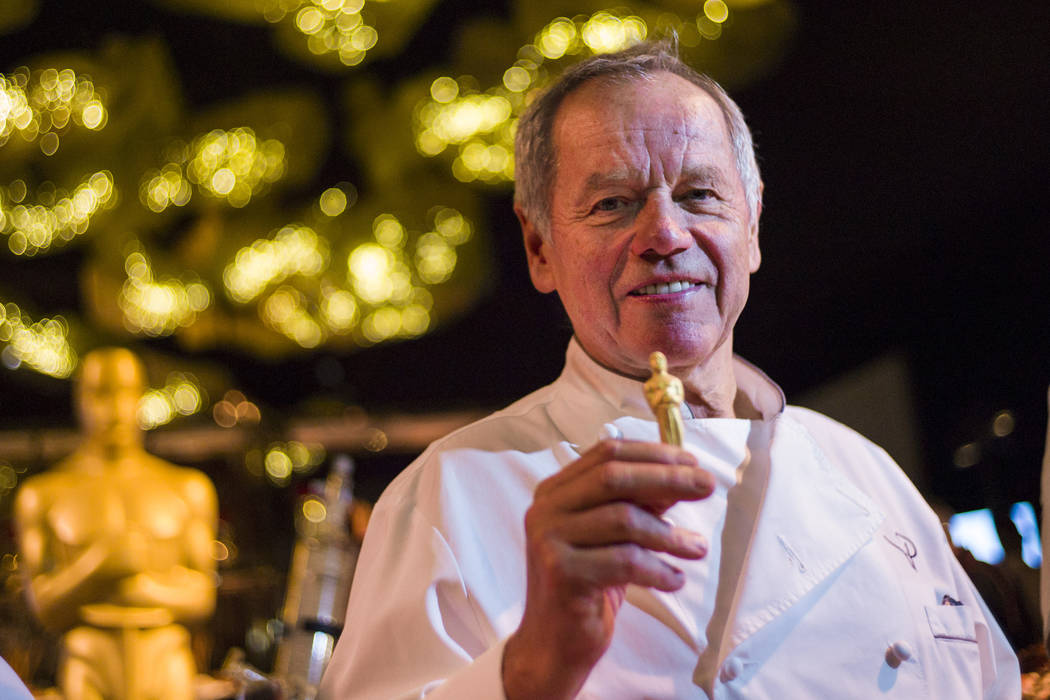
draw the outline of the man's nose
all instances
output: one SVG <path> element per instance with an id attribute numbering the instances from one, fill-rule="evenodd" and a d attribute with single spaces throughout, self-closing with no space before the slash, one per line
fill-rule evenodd
<path id="1" fill-rule="evenodd" d="M 632 253 L 641 257 L 668 257 L 686 249 L 692 244 L 692 237 L 681 218 L 683 214 L 670 197 L 654 196 L 648 200 L 636 220 L 636 230 L 632 244 Z"/>

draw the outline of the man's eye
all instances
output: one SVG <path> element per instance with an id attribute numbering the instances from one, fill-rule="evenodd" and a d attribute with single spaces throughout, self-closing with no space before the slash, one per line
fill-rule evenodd
<path id="1" fill-rule="evenodd" d="M 714 192 L 709 189 L 696 188 L 698 189 L 692 189 L 687 192 L 683 198 L 691 200 L 698 200 L 703 201 L 714 197 Z"/>
<path id="2" fill-rule="evenodd" d="M 615 211 L 623 207 L 625 203 L 623 199 L 618 197 L 609 197 L 601 200 L 596 203 L 593 208 L 593 211 L 598 212 L 610 212 Z"/>

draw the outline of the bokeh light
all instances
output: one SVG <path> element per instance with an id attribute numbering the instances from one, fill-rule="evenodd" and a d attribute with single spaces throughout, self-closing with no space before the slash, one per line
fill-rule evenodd
<path id="1" fill-rule="evenodd" d="M 295 441 L 273 443 L 267 448 L 262 459 L 263 470 L 267 478 L 274 484 L 280 486 L 287 485 L 294 475 L 305 475 L 314 471 L 324 460 L 327 453 L 322 445 L 315 443 L 304 443 Z"/>
<path id="2" fill-rule="evenodd" d="M 276 484 L 281 485 L 287 484 L 292 474 L 292 463 L 290 458 L 282 445 L 277 445 L 271 447 L 266 453 L 264 459 L 264 466 L 266 475 Z"/>
<path id="3" fill-rule="evenodd" d="M 247 127 L 239 127 L 231 130 L 216 129 L 198 137 L 190 144 L 175 143 L 168 149 L 174 159 L 159 169 L 147 172 L 141 180 L 139 191 L 140 201 L 152 211 L 160 213 L 170 206 L 184 206 L 190 201 L 192 194 L 191 183 L 207 194 L 224 201 L 235 208 L 245 207 L 253 196 L 265 191 L 268 186 L 282 177 L 286 168 L 285 145 L 277 139 L 259 140 L 253 130 Z"/>
<path id="4" fill-rule="evenodd" d="M 140 200 L 151 210 L 158 213 L 173 205 L 179 207 L 185 206 L 190 200 L 192 196 L 191 184 L 184 174 L 179 164 L 168 163 L 160 171 L 150 171 L 143 180 L 140 186 Z"/>
<path id="5" fill-rule="evenodd" d="M 258 405 L 248 400 L 242 392 L 235 390 L 228 390 L 220 401 L 216 402 L 212 408 L 212 413 L 215 423 L 221 427 L 231 428 L 240 424 L 249 427 L 260 424 L 261 418 L 261 412 Z"/>
<path id="6" fill-rule="evenodd" d="M 71 69 L 47 68 L 33 71 L 21 66 L 9 75 L 0 74 L 0 146 L 6 144 L 12 135 L 17 134 L 27 141 L 37 140 L 42 152 L 48 156 L 54 155 L 60 144 L 60 134 L 67 131 L 71 123 L 92 130 L 102 129 L 108 121 L 108 112 L 90 77 L 86 75 L 78 75 Z"/>
<path id="7" fill-rule="evenodd" d="M 350 67 L 360 64 L 368 52 L 379 42 L 379 34 L 375 27 L 367 23 L 361 14 L 366 5 L 365 0 L 270 0 L 264 7 L 263 16 L 271 23 L 281 22 L 290 17 L 295 30 L 301 35 L 309 52 L 317 56 L 334 55 L 342 65 Z M 373 2 L 388 2 L 391 0 L 373 0 Z"/>
<path id="8" fill-rule="evenodd" d="M 309 227 L 300 225 L 289 225 L 278 230 L 272 239 L 261 239 L 238 251 L 233 262 L 226 266 L 223 273 L 224 285 L 230 298 L 241 303 L 247 303 L 257 298 L 272 284 L 281 282 L 293 275 L 314 277 L 322 273 L 328 266 L 328 254 L 327 241 Z"/>
<path id="9" fill-rule="evenodd" d="M 620 50 L 645 39 L 648 34 L 648 26 L 640 17 L 603 10 L 587 16 L 572 18 L 560 17 L 551 21 L 535 35 L 533 42 L 522 47 L 514 64 L 506 69 L 499 84 L 482 92 L 472 88 L 473 78 L 440 76 L 430 84 L 430 98 L 417 103 L 413 118 L 413 130 L 416 149 L 424 157 L 435 157 L 446 152 L 450 154 L 452 175 L 461 182 L 505 183 L 514 179 L 514 134 L 518 117 L 527 104 L 533 91 L 544 88 L 550 79 L 542 63 L 562 59 L 567 56 L 579 56 Z"/>
<path id="10" fill-rule="evenodd" d="M 112 206 L 116 201 L 116 189 L 110 171 L 99 171 L 84 178 L 71 193 L 58 189 L 51 183 L 44 183 L 38 190 L 39 204 L 26 204 L 27 188 L 24 181 L 18 179 L 5 187 L 0 187 L 0 233 L 6 234 L 9 251 L 17 255 L 35 255 L 58 245 L 62 245 L 87 232 L 92 218 L 101 210 Z"/>
<path id="11" fill-rule="evenodd" d="M 322 212 L 325 216 L 332 217 L 338 216 L 344 212 L 348 205 L 348 198 L 344 190 L 338 187 L 333 187 L 325 190 L 319 198 L 319 205 Z"/>
<path id="12" fill-rule="evenodd" d="M 390 250 L 376 243 L 366 243 L 354 248 L 348 259 L 348 265 L 350 280 L 356 294 L 370 304 L 377 304 L 389 300 L 393 293 L 394 284 L 393 279 L 395 268 L 401 273 L 404 267 Z"/>
<path id="13" fill-rule="evenodd" d="M 304 295 L 298 290 L 286 285 L 278 288 L 263 301 L 260 309 L 263 320 L 269 326 L 304 348 L 314 348 L 321 344 L 326 338 L 325 328 L 310 314 Z"/>
<path id="14" fill-rule="evenodd" d="M 953 455 L 953 462 L 956 467 L 962 469 L 967 469 L 979 464 L 982 458 L 982 452 L 980 444 L 976 442 L 969 442 L 962 445 L 956 449 Z"/>
<path id="15" fill-rule="evenodd" d="M 143 430 L 150 430 L 170 422 L 179 416 L 189 416 L 201 411 L 205 402 L 204 392 L 195 378 L 189 374 L 174 372 L 167 377 L 164 387 L 146 392 L 140 400 L 138 410 L 138 421 Z"/>
<path id="16" fill-rule="evenodd" d="M 386 211 L 373 218 L 371 239 L 358 242 L 345 251 L 345 276 L 338 278 L 330 271 L 327 239 L 305 225 L 288 225 L 269 239 L 260 239 L 238 251 L 222 273 L 227 296 L 239 303 L 257 302 L 259 314 L 265 325 L 303 348 L 316 348 L 333 336 L 346 336 L 358 344 L 369 345 L 387 340 L 423 335 L 432 325 L 433 298 L 426 287 L 448 281 L 454 273 L 459 259 L 455 249 L 472 239 L 474 225 L 454 208 L 439 206 L 430 210 L 431 229 L 422 233 L 410 232 L 398 217 Z M 332 217 L 336 226 L 356 197 L 356 190 L 346 183 L 325 191 L 317 201 L 322 215 Z"/>
<path id="17" fill-rule="evenodd" d="M 724 0 L 705 0 L 703 7 L 703 13 L 705 17 L 715 23 L 722 24 L 727 20 L 729 15 L 729 9 Z"/>
<path id="18" fill-rule="evenodd" d="M 76 368 L 78 357 L 68 341 L 69 326 L 61 315 L 34 322 L 15 304 L 10 302 L 0 305 L 0 343 L 6 343 L 0 355 L 0 360 L 9 369 L 16 369 L 23 365 L 43 374 L 59 378 L 68 378 Z"/>
<path id="19" fill-rule="evenodd" d="M 433 297 L 426 287 L 449 281 L 459 261 L 456 248 L 472 239 L 473 225 L 458 210 L 439 205 L 430 211 L 431 229 L 419 234 L 409 231 L 397 217 L 389 213 L 380 214 L 373 221 L 373 240 L 359 243 L 347 254 L 347 288 L 328 286 L 323 289 L 319 317 L 330 332 L 340 334 L 356 331 L 354 336 L 360 343 L 373 344 L 396 338 L 416 337 L 427 332 L 432 324 Z"/>
<path id="20" fill-rule="evenodd" d="M 996 413 L 992 422 L 992 433 L 997 437 L 1005 437 L 1013 433 L 1016 426 L 1016 420 L 1013 412 L 1005 409 Z"/>
<path id="21" fill-rule="evenodd" d="M 327 509 L 325 503 L 320 499 L 315 496 L 311 496 L 304 499 L 302 506 L 302 513 L 304 518 L 311 523 L 318 524 L 323 522 L 327 516 Z"/>
<path id="22" fill-rule="evenodd" d="M 172 278 L 155 279 L 150 260 L 138 246 L 134 246 L 125 259 L 125 268 L 127 276 L 117 301 L 123 316 L 125 327 L 132 332 L 153 337 L 169 335 L 177 330 L 194 322 L 200 312 L 204 311 L 211 303 L 211 293 L 204 283 L 196 280 L 185 282 Z"/>
<path id="23" fill-rule="evenodd" d="M 346 290 L 340 289 L 332 289 L 323 293 L 321 305 L 322 318 L 329 329 L 336 333 L 342 334 L 351 331 L 356 326 L 359 316 L 359 309 L 356 299 L 353 294 Z"/>

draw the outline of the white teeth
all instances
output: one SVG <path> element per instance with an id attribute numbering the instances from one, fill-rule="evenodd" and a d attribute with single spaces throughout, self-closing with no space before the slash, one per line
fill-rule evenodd
<path id="1" fill-rule="evenodd" d="M 632 293 L 635 295 L 654 295 L 674 293 L 682 291 L 697 286 L 697 284 L 686 281 L 676 281 L 669 283 L 664 283 L 648 285 Z"/>

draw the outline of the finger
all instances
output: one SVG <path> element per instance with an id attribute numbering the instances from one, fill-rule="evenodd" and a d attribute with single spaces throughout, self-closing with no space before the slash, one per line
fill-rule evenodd
<path id="1" fill-rule="evenodd" d="M 596 548 L 576 549 L 568 559 L 565 573 L 570 574 L 570 580 L 582 586 L 601 588 L 631 584 L 667 591 L 679 590 L 685 582 L 684 573 L 676 567 L 663 561 L 650 551 L 633 544 L 619 544 Z"/>
<path id="2" fill-rule="evenodd" d="M 695 466 L 638 462 L 610 461 L 594 467 L 573 480 L 537 492 L 536 501 L 556 510 L 565 511 L 577 511 L 616 501 L 627 501 L 658 512 L 679 501 L 699 500 L 710 495 L 714 487 L 714 479 L 709 473 Z"/>
<path id="3" fill-rule="evenodd" d="M 620 544 L 635 544 L 647 550 L 665 552 L 672 555 L 689 559 L 699 559 L 706 555 L 708 548 L 706 539 L 700 534 L 684 528 L 673 526 L 658 517 L 635 505 L 624 502 L 616 502 L 566 516 L 557 528 L 554 534 L 567 543 L 577 547 L 596 547 Z"/>
<path id="4" fill-rule="evenodd" d="M 542 486 L 554 487 L 572 481 L 593 468 L 606 462 L 614 460 L 671 464 L 698 465 L 696 457 L 684 449 L 664 444 L 630 440 L 617 440 L 609 439 L 601 441 L 582 454 L 580 458 L 543 482 Z"/>

